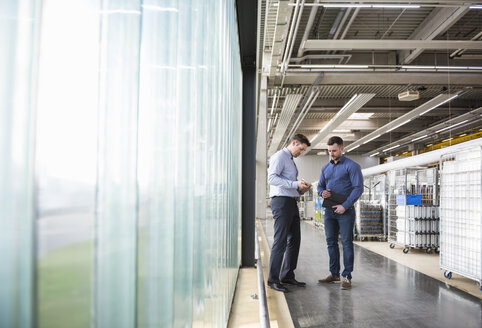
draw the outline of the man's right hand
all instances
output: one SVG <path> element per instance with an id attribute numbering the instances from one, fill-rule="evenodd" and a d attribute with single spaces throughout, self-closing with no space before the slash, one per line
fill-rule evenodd
<path id="1" fill-rule="evenodd" d="M 322 193 L 322 198 L 327 198 L 331 197 L 331 190 L 324 190 Z"/>
<path id="2" fill-rule="evenodd" d="M 310 189 L 311 185 L 304 181 L 298 181 L 298 189 L 302 195 L 303 194 L 306 192 L 306 191 Z"/>

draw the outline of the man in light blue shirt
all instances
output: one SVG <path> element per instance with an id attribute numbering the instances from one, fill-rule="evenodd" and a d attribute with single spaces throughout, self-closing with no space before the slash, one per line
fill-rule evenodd
<path id="1" fill-rule="evenodd" d="M 351 283 L 354 260 L 353 239 L 353 231 L 355 219 L 355 213 L 354 204 L 362 194 L 364 189 L 363 182 L 363 177 L 360 166 L 350 159 L 343 156 L 343 141 L 340 137 L 334 136 L 329 139 L 328 144 L 328 150 L 331 158 L 330 162 L 323 166 L 317 188 L 318 193 L 323 199 L 330 198 L 334 193 L 342 196 L 345 200 L 340 204 L 332 206 L 332 208 L 325 208 L 324 223 L 326 239 L 330 261 L 330 275 L 323 279 L 318 280 L 319 283 L 327 283 L 340 282 L 340 257 L 338 243 L 338 234 L 340 234 L 343 247 L 343 255 L 344 269 L 341 275 L 341 289 L 351 289 Z"/>
<path id="2" fill-rule="evenodd" d="M 268 285 L 272 289 L 283 292 L 288 292 L 283 283 L 299 286 L 305 286 L 306 284 L 295 279 L 294 270 L 296 269 L 300 245 L 300 220 L 297 202 L 297 198 L 311 187 L 311 185 L 302 180 L 298 180 L 298 171 L 293 159 L 301 155 L 311 144 L 304 135 L 298 134 L 293 137 L 288 146 L 271 156 L 269 164 L 268 175 L 268 182 L 270 186 L 271 209 L 273 214 L 274 222 L 274 240 L 271 252 Z"/>

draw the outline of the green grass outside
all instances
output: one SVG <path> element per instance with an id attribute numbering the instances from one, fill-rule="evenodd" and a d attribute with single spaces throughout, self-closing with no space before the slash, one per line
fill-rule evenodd
<path id="1" fill-rule="evenodd" d="M 92 267 L 92 241 L 88 241 L 53 250 L 38 261 L 38 315 L 40 328 L 77 328 L 89 327 L 91 319 Z"/>

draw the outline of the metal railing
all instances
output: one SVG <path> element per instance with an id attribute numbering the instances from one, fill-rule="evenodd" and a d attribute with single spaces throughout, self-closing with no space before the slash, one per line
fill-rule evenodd
<path id="1" fill-rule="evenodd" d="M 258 281 L 258 290 L 259 298 L 258 296 L 259 304 L 259 315 L 260 327 L 265 328 L 269 328 L 270 326 L 269 316 L 266 297 L 266 293 L 264 281 L 260 250 L 258 236 L 258 227 L 256 227 L 255 231 L 256 247 L 256 251 L 257 261 L 256 261 Z"/>

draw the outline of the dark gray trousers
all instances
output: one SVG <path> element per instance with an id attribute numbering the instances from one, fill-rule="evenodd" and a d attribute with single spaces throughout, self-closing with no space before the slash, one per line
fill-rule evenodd
<path id="1" fill-rule="evenodd" d="M 270 257 L 270 265 L 268 283 L 279 283 L 282 279 L 295 279 L 294 270 L 296 269 L 300 246 L 300 219 L 297 204 L 295 198 L 280 196 L 271 198 L 271 208 L 274 220 L 274 240 Z"/>

